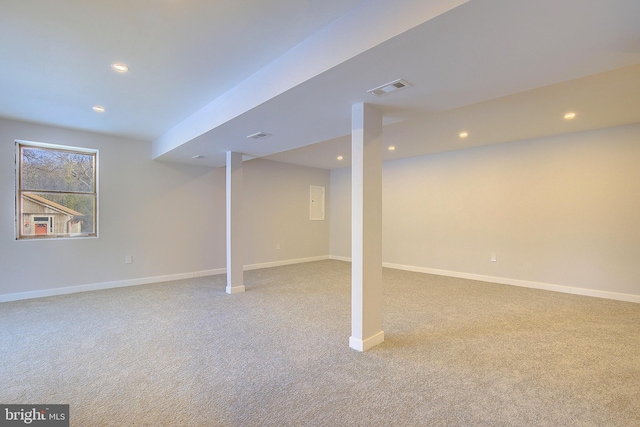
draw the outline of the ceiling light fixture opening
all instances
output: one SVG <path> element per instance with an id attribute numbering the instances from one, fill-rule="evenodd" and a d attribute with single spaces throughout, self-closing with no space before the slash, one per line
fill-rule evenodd
<path id="1" fill-rule="evenodd" d="M 120 63 L 114 63 L 110 66 L 116 71 L 122 73 L 128 72 L 130 69 L 127 65 Z"/>
<path id="2" fill-rule="evenodd" d="M 343 161 L 343 156 L 339 155 L 341 156 L 337 156 L 337 160 L 341 161 L 342 159 Z"/>
<path id="3" fill-rule="evenodd" d="M 394 146 L 389 146 L 388 149 L 389 151 L 393 151 L 397 148 Z"/>
<path id="4" fill-rule="evenodd" d="M 571 120 L 575 118 L 576 117 L 576 113 L 572 112 L 569 112 L 565 114 L 564 117 L 565 120 Z"/>
<path id="5" fill-rule="evenodd" d="M 93 107 L 92 106 L 93 111 L 100 113 L 104 113 L 106 111 L 105 107 L 97 105 Z"/>
<path id="6" fill-rule="evenodd" d="M 383 85 L 367 91 L 367 92 L 377 96 L 381 96 L 391 92 L 399 90 L 412 85 L 405 80 L 402 79 L 398 79 Z"/>
<path id="7" fill-rule="evenodd" d="M 265 132 L 258 132 L 251 135 L 249 135 L 245 138 L 256 139 L 261 139 L 266 138 L 272 136 L 272 135 Z"/>
<path id="8" fill-rule="evenodd" d="M 469 134 L 467 133 L 469 132 L 463 131 L 459 133 L 459 137 L 465 139 L 463 138 L 467 138 Z"/>
<path id="9" fill-rule="evenodd" d="M 198 154 L 191 157 L 193 159 L 201 159 L 205 157 L 205 156 Z"/>

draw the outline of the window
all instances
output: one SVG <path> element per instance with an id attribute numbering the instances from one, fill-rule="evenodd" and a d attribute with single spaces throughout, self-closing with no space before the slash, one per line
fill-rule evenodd
<path id="1" fill-rule="evenodd" d="M 16 141 L 16 239 L 33 239 L 71 237 L 97 237 L 97 150 L 20 141 Z"/>

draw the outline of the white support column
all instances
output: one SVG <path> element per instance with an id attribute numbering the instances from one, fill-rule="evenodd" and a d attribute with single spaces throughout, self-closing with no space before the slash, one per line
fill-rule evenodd
<path id="1" fill-rule="evenodd" d="M 384 333 L 382 329 L 382 146 L 382 113 L 368 104 L 354 104 L 352 108 L 352 332 L 349 342 L 350 347 L 359 351 L 365 351 L 384 341 Z"/>
<path id="2" fill-rule="evenodd" d="M 245 291 L 243 280 L 243 262 L 241 241 L 242 237 L 241 221 L 242 217 L 242 201 L 243 197 L 242 192 L 242 153 L 227 152 L 226 163 L 226 227 L 227 249 L 227 282 L 226 293 L 231 294 L 239 293 Z"/>

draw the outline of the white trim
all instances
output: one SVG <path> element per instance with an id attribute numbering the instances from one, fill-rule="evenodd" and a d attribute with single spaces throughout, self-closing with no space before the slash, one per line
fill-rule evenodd
<path id="1" fill-rule="evenodd" d="M 6 294 L 0 295 L 0 302 L 6 302 L 45 297 L 108 289 L 157 283 L 199 277 L 221 274 L 225 273 L 227 269 L 218 269 L 189 273 L 184 273 L 169 275 L 125 280 L 73 286 L 26 292 Z"/>
<path id="2" fill-rule="evenodd" d="M 79 147 L 56 144 L 15 139 L 14 144 L 15 160 L 14 158 L 15 179 L 14 183 L 15 201 L 14 209 L 15 223 L 14 236 L 16 241 L 22 241 L 35 240 L 39 241 L 48 240 L 72 239 L 99 238 L 99 208 L 100 204 L 99 199 L 99 177 L 100 173 L 99 158 L 99 150 L 94 148 Z M 83 154 L 92 155 L 94 166 L 94 193 L 81 193 L 84 195 L 92 195 L 94 198 L 94 216 L 93 233 L 61 233 L 55 234 L 51 233 L 47 233 L 47 237 L 23 234 L 24 226 L 22 192 L 38 193 L 42 191 L 34 190 L 21 190 L 21 184 L 20 177 L 22 166 L 22 155 L 21 146 L 61 151 L 68 151 Z M 0 295 L 0 302 L 2 302 L 2 295 Z M 60 210 L 50 206 L 54 210 Z"/>
<path id="3" fill-rule="evenodd" d="M 243 285 L 239 286 L 235 286 L 231 287 L 232 286 L 227 285 L 226 289 L 226 293 L 229 294 L 234 294 L 241 293 L 245 292 L 245 286 Z"/>
<path id="4" fill-rule="evenodd" d="M 349 346 L 353 349 L 362 352 L 367 351 L 373 347 L 380 344 L 384 341 L 384 331 L 380 331 L 380 332 L 364 340 L 360 340 L 359 338 L 351 337 L 349 339 Z"/>
<path id="5" fill-rule="evenodd" d="M 383 263 L 383 267 L 387 268 L 452 277 L 516 286 L 602 298 L 629 302 L 640 303 L 640 295 L 626 294 L 597 290 L 513 279 L 436 269 L 389 263 Z M 0 302 L 6 302 L 76 293 L 82 292 L 156 283 L 215 275 L 226 274 L 226 268 L 218 268 L 218 269 L 143 278 L 66 287 L 18 293 L 0 294 Z M 351 262 L 351 258 L 331 255 L 332 256 L 321 256 L 255 264 L 243 266 L 245 271 L 309 262 L 331 259 L 340 261 Z"/>
<path id="6" fill-rule="evenodd" d="M 43 148 L 63 150 L 70 151 L 78 151 L 97 154 L 100 153 L 98 149 L 82 147 L 70 146 L 53 143 L 49 143 L 15 139 L 14 142 L 23 145 L 38 147 Z"/>
<path id="7" fill-rule="evenodd" d="M 459 272 L 398 264 L 383 262 L 382 267 L 415 272 L 480 281 L 501 284 L 566 293 L 629 302 L 640 303 L 640 295 L 617 293 L 613 292 L 560 285 L 506 278 Z M 350 262 L 351 258 L 347 257 L 331 255 L 329 259 Z"/>
<path id="8" fill-rule="evenodd" d="M 326 260 L 330 259 L 330 255 L 323 255 L 325 256 L 320 256 L 304 258 L 294 259 L 279 261 L 246 265 L 244 267 L 244 271 L 254 270 L 258 269 L 274 267 L 302 263 L 317 261 Z"/>
<path id="9" fill-rule="evenodd" d="M 394 269 L 424 273 L 450 277 L 462 278 L 466 279 L 516 286 L 530 288 L 573 294 L 616 300 L 630 302 L 640 303 L 640 295 L 626 294 L 597 290 L 561 285 L 550 284 L 538 282 L 475 274 L 428 268 L 389 263 L 383 263 L 383 267 Z"/>
<path id="10" fill-rule="evenodd" d="M 207 270 L 191 273 L 193 278 L 203 277 L 215 275 L 226 274 L 226 268 L 219 268 L 217 269 Z M 188 278 L 190 277 L 186 277 L 184 278 Z"/>
<path id="11" fill-rule="evenodd" d="M 0 303 L 14 301 L 53 296 L 98 290 L 158 283 L 177 280 L 226 274 L 226 268 L 215 269 L 193 272 L 142 278 L 73 286 L 17 293 L 4 294 L 0 294 Z M 243 267 L 245 271 L 314 261 L 325 260 L 331 258 L 327 255 L 314 257 L 286 260 L 266 263 L 247 265 Z"/>

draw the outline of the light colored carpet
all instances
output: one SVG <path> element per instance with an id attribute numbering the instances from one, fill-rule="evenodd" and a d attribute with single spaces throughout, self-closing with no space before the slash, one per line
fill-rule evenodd
<path id="1" fill-rule="evenodd" d="M 640 426 L 640 305 L 636 304 L 384 269 L 384 343 L 363 354 L 348 348 L 350 329 L 350 264 L 338 261 L 322 261 L 246 272 L 246 293 L 227 296 L 224 276 L 218 276 L 0 304 L 0 403 L 70 403 L 71 426 L 584 426 Z"/>

